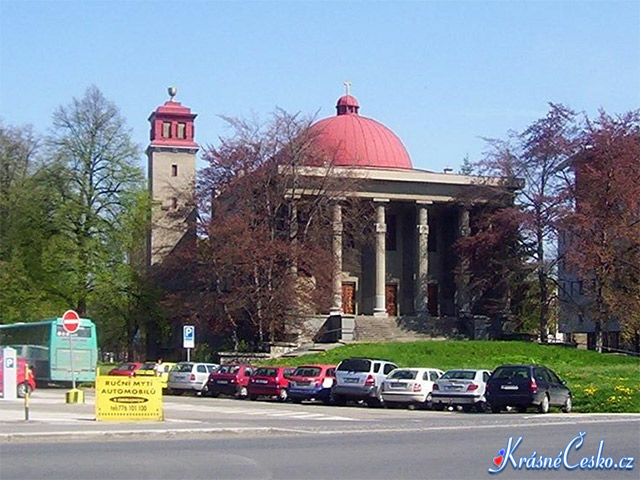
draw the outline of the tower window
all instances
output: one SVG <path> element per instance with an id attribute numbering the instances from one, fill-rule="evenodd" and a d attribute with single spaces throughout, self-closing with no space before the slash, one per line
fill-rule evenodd
<path id="1" fill-rule="evenodd" d="M 186 137 L 186 124 L 184 123 L 178 123 L 177 127 L 177 137 L 181 139 L 185 139 Z"/>
<path id="2" fill-rule="evenodd" d="M 178 165 L 176 164 L 172 164 L 171 167 L 171 176 L 173 177 L 177 177 L 178 173 Z"/>
<path id="3" fill-rule="evenodd" d="M 163 122 L 162 129 L 162 137 L 165 138 L 170 138 L 171 136 L 171 123 L 169 122 Z"/>

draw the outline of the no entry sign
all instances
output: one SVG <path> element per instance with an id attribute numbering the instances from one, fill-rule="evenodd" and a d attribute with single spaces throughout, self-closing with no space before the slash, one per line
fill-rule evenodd
<path id="1" fill-rule="evenodd" d="M 62 324 L 65 331 L 71 334 L 75 333 L 78 329 L 80 325 L 80 317 L 76 312 L 72 310 L 68 310 L 63 314 L 62 319 Z"/>

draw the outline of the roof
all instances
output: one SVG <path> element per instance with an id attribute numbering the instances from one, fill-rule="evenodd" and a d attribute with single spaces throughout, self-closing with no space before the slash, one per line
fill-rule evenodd
<path id="1" fill-rule="evenodd" d="M 389 168 L 412 169 L 412 164 L 408 153 L 399 137 L 387 127 L 375 120 L 359 115 L 359 104 L 356 98 L 350 95 L 344 95 L 338 99 L 336 106 L 337 112 L 336 116 L 324 119 L 311 126 L 312 135 L 316 136 L 314 143 L 324 156 L 324 163 L 336 166 Z"/>

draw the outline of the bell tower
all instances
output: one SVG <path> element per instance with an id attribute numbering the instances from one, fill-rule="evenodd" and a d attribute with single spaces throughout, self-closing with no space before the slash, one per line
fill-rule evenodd
<path id="1" fill-rule="evenodd" d="M 197 115 L 174 99 L 178 89 L 169 86 L 168 93 L 171 98 L 149 115 L 150 129 L 150 143 L 146 151 L 148 159 L 148 181 L 152 203 L 151 227 L 147 241 L 147 264 L 151 267 L 160 263 L 184 241 L 192 232 L 195 207 L 195 179 L 196 155 L 199 148 L 194 139 L 194 121 Z"/>

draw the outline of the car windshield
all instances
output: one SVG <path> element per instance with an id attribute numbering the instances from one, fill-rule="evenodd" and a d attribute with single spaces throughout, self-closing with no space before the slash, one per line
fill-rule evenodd
<path id="1" fill-rule="evenodd" d="M 260 368 L 255 372 L 255 376 L 261 376 L 276 377 L 278 372 L 278 368 L 268 368 L 262 367 L 264 368 Z"/>
<path id="2" fill-rule="evenodd" d="M 447 372 L 439 379 L 443 380 L 450 379 L 457 379 L 472 380 L 475 378 L 476 372 L 474 371 L 452 370 Z"/>
<path id="3" fill-rule="evenodd" d="M 221 366 L 218 370 L 217 373 L 226 374 L 234 374 L 238 371 L 240 367 L 239 366 L 229 365 L 223 365 L 225 366 Z"/>
<path id="4" fill-rule="evenodd" d="M 515 378 L 528 379 L 530 378 L 529 367 L 500 367 L 493 373 L 492 377 L 495 379 L 510 379 Z"/>
<path id="5" fill-rule="evenodd" d="M 118 370 L 128 371 L 137 369 L 135 364 L 124 364 L 119 367 L 118 366 Z"/>
<path id="6" fill-rule="evenodd" d="M 369 372 L 371 367 L 371 361 L 364 359 L 346 359 L 339 364 L 338 370 L 341 371 L 365 372 Z"/>
<path id="7" fill-rule="evenodd" d="M 417 371 L 415 370 L 395 370 L 389 375 L 388 379 L 403 380 L 413 380 L 415 379 L 417 375 Z"/>
<path id="8" fill-rule="evenodd" d="M 184 363 L 186 364 L 179 364 L 175 367 L 174 371 L 183 373 L 186 372 L 191 372 L 193 368 L 193 364 L 189 363 Z"/>
<path id="9" fill-rule="evenodd" d="M 293 376 L 314 377 L 319 376 L 321 371 L 321 368 L 304 366 L 305 367 L 299 367 L 293 372 Z"/>
<path id="10" fill-rule="evenodd" d="M 144 364 L 137 370 L 142 371 L 154 370 L 155 368 L 155 364 Z"/>

